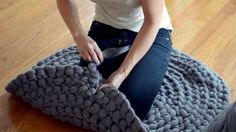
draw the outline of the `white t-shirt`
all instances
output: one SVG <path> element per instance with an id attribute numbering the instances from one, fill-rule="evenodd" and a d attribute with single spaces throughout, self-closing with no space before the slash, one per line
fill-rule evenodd
<path id="1" fill-rule="evenodd" d="M 96 3 L 95 7 L 95 11 L 96 13 L 93 19 L 103 23 L 114 27 L 120 29 L 128 29 L 137 32 L 139 31 L 143 23 L 144 19 L 143 11 L 141 5 L 140 0 L 90 0 Z M 173 29 L 170 18 L 165 4 L 162 17 L 160 25 L 160 28 L 164 28 L 173 30 Z"/>

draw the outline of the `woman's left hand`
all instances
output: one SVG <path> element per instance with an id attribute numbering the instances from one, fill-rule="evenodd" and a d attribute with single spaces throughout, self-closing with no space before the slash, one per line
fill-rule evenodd
<path id="1" fill-rule="evenodd" d="M 105 87 L 110 86 L 111 86 L 117 89 L 119 88 L 121 84 L 124 80 L 126 78 L 125 74 L 120 72 L 117 70 L 116 71 L 112 73 L 106 81 L 106 83 L 102 84 L 99 88 L 99 90 L 103 90 Z"/>

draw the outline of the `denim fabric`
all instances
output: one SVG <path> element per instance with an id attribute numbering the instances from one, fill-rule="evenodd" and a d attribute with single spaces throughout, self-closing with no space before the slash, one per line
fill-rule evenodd
<path id="1" fill-rule="evenodd" d="M 158 33 L 151 47 L 141 60 L 137 63 L 130 73 L 122 83 L 119 90 L 125 94 L 135 112 L 140 119 L 143 120 L 150 109 L 160 87 L 163 81 L 164 76 L 167 69 L 168 64 L 172 47 L 171 30 L 160 28 Z M 113 27 L 94 20 L 90 28 L 88 35 L 95 40 L 101 50 L 108 48 L 115 47 L 119 47 L 127 45 L 132 45 L 137 33 L 126 29 L 118 29 Z M 98 68 L 99 72 L 102 74 L 103 78 L 107 79 L 115 70 L 117 70 L 122 63 L 128 52 L 128 51 L 116 57 L 104 59 L 104 62 L 99 65 Z M 81 58 L 80 65 L 83 66 L 87 66 L 88 62 Z"/>

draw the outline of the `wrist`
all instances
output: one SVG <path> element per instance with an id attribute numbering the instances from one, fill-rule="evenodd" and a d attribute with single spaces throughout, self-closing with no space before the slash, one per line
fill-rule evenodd
<path id="1" fill-rule="evenodd" d="M 81 32 L 74 32 L 76 33 L 72 33 L 72 35 L 75 41 L 77 42 L 78 41 L 85 40 L 86 38 L 86 34 Z"/>
<path id="2" fill-rule="evenodd" d="M 71 32 L 72 35 L 75 41 L 78 41 L 85 40 L 87 35 L 86 31 L 84 31 L 84 30 L 81 26 L 80 24 L 76 29 L 75 27 L 75 30 Z"/>
<path id="3" fill-rule="evenodd" d="M 122 76 L 127 77 L 130 72 L 131 71 L 126 68 L 119 67 L 121 68 L 118 68 L 117 72 L 122 75 Z"/>

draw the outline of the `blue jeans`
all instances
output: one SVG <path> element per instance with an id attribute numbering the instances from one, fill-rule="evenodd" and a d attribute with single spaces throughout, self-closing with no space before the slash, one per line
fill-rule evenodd
<path id="1" fill-rule="evenodd" d="M 163 29 L 165 28 L 160 28 L 158 33 L 151 47 L 148 51 L 144 56 L 135 66 L 123 82 L 119 88 L 120 91 L 125 94 L 136 114 L 142 121 L 147 114 L 150 109 L 160 87 L 163 81 L 164 76 L 167 69 L 168 64 L 172 47 L 171 30 Z M 132 45 L 137 33 L 126 29 L 118 29 L 108 25 L 102 23 L 97 21 L 93 21 L 88 34 L 88 35 L 95 40 L 101 50 L 108 48 L 115 47 L 119 47 L 127 45 Z M 128 51 L 116 57 L 104 59 L 103 63 L 101 63 L 98 67 L 99 72 L 102 74 L 103 78 L 107 79 L 115 70 L 117 70 L 122 63 L 128 52 Z M 87 66 L 88 62 L 81 58 L 80 65 L 83 66 Z"/>

